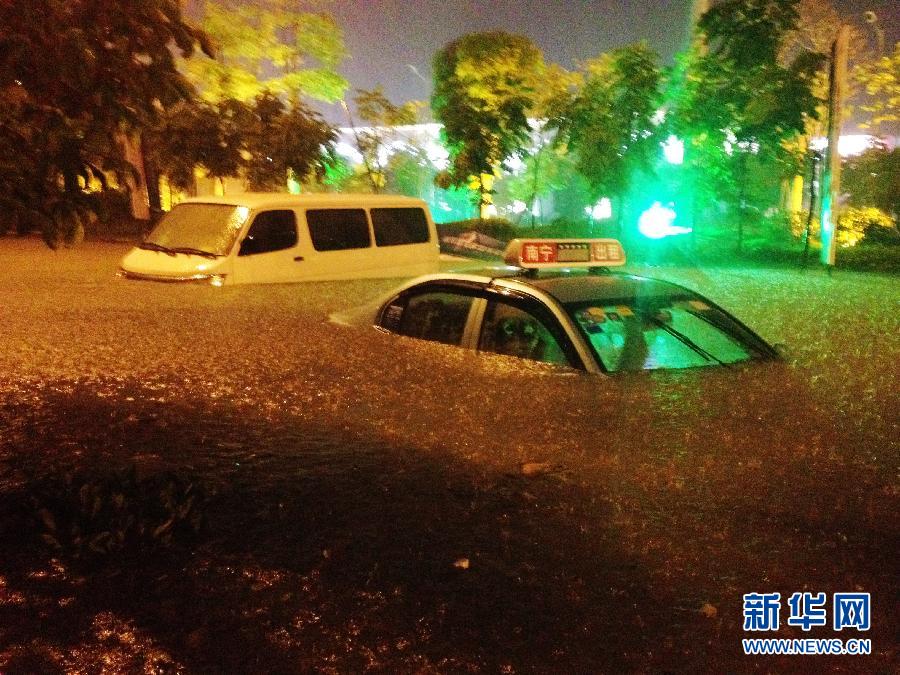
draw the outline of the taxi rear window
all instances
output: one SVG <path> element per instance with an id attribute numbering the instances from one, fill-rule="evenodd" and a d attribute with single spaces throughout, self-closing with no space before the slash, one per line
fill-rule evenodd
<path id="1" fill-rule="evenodd" d="M 403 312 L 397 332 L 406 336 L 460 346 L 462 339 L 473 297 L 449 292 L 427 292 L 410 297 Z"/>

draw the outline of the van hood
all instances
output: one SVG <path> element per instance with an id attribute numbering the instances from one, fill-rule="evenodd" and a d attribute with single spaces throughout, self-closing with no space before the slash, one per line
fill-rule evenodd
<path id="1" fill-rule="evenodd" d="M 120 269 L 124 276 L 131 278 L 176 282 L 203 281 L 213 277 L 227 274 L 228 259 L 224 257 L 214 259 L 192 254 L 174 253 L 134 248 L 122 258 Z"/>

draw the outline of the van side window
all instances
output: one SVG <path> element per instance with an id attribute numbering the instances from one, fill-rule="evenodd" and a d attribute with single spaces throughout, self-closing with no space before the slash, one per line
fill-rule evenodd
<path id="1" fill-rule="evenodd" d="M 372 208 L 371 213 L 376 244 L 378 246 L 386 246 L 421 243 L 429 241 L 429 233 L 427 221 L 424 211 L 420 208 Z"/>
<path id="2" fill-rule="evenodd" d="M 325 251 L 367 248 L 371 245 L 368 225 L 365 209 L 312 209 L 305 211 L 311 239 L 314 248 L 318 251 Z"/>
<path id="3" fill-rule="evenodd" d="M 445 292 L 431 292 L 413 296 L 409 299 L 403 312 L 397 332 L 402 335 L 454 345 L 460 345 L 473 299 L 471 296 Z"/>
<path id="4" fill-rule="evenodd" d="M 255 218 L 240 248 L 239 255 L 244 256 L 276 251 L 292 248 L 297 244 L 298 239 L 295 215 L 292 210 L 273 210 L 259 213 Z"/>

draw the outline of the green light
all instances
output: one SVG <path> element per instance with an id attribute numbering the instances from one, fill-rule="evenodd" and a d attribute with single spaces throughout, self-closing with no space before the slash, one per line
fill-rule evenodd
<path id="1" fill-rule="evenodd" d="M 684 142 L 674 135 L 670 135 L 662 144 L 663 154 L 667 162 L 673 165 L 679 165 L 683 164 L 684 158 Z"/>
<path id="2" fill-rule="evenodd" d="M 664 207 L 658 201 L 642 213 L 638 221 L 638 229 L 643 236 L 652 239 L 661 239 L 665 237 L 689 233 L 693 229 L 672 225 L 677 215 L 673 208 Z"/>
<path id="3" fill-rule="evenodd" d="M 595 221 L 599 220 L 610 219 L 612 216 L 612 207 L 611 200 L 606 197 L 602 197 L 592 208 L 591 206 L 585 207 L 585 212 Z"/>

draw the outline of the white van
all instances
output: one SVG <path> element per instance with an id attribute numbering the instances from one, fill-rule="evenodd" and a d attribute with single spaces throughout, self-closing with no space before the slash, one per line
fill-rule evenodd
<path id="1" fill-rule="evenodd" d="M 234 196 L 192 198 L 173 207 L 139 246 L 131 250 L 121 261 L 120 275 L 127 278 L 174 282 L 204 282 L 217 285 L 417 276 L 438 271 L 439 252 L 437 232 L 425 201 L 401 196 L 358 194 L 305 194 L 248 193 Z"/>

